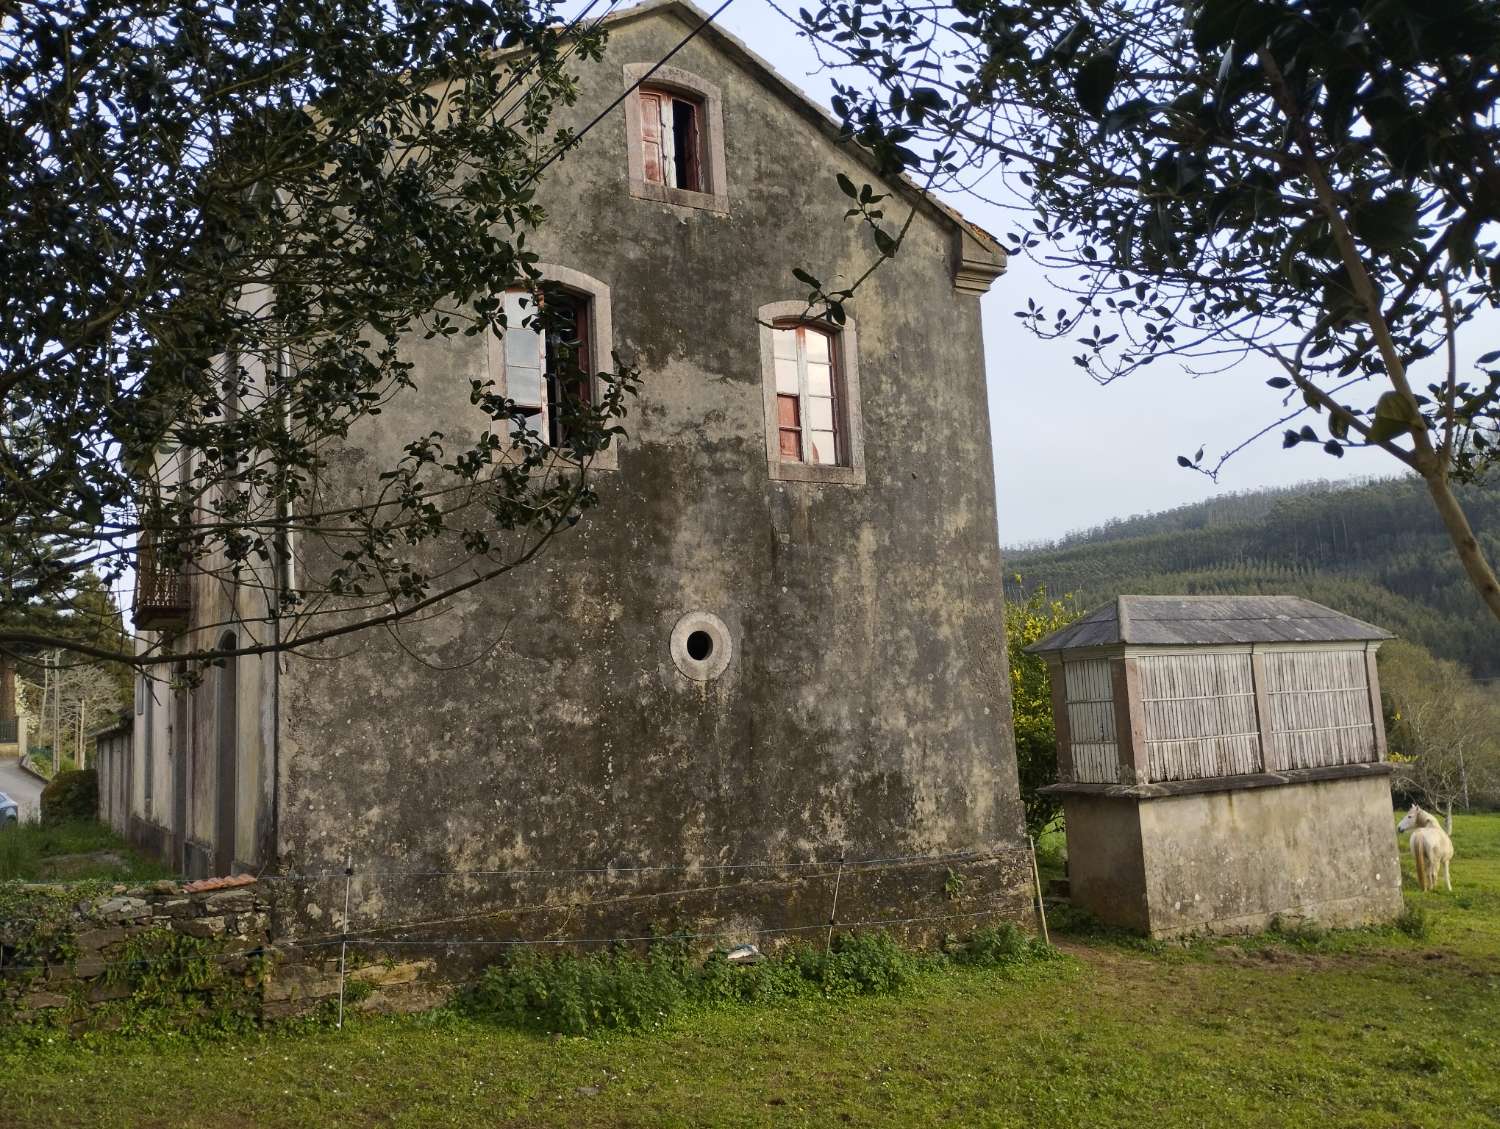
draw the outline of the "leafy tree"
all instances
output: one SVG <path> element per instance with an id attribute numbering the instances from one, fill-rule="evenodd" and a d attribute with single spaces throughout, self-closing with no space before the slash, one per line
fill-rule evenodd
<path id="1" fill-rule="evenodd" d="M 1500 259 L 1493 237 L 1500 210 L 1500 6 L 1482 0 L 1158 0 L 1113 4 L 1073 0 L 1017 5 L 991 0 L 961 0 L 953 6 L 870 0 L 828 0 L 801 19 L 826 62 L 841 72 L 835 108 L 850 135 L 876 152 L 887 171 L 910 171 L 957 192 L 996 172 L 1027 206 L 1010 242 L 1045 265 L 1072 299 L 1053 311 L 1030 299 L 1019 316 L 1035 333 L 1077 341 L 1076 362 L 1104 382 L 1168 357 L 1217 371 L 1253 355 L 1275 362 L 1286 413 L 1256 434 L 1283 428 L 1284 444 L 1318 443 L 1336 457 L 1355 444 L 1378 447 L 1419 475 L 1475 590 L 1500 618 L 1500 586 L 1453 488 L 1491 466 L 1500 436 L 1500 350 L 1481 356 L 1477 375 L 1458 370 L 1458 337 L 1481 311 L 1500 308 Z M 902 236 L 868 192 L 844 178 L 852 215 L 873 228 L 877 256 L 897 254 Z M 1198 452 L 1177 461 L 1215 477 L 1223 463 Z M 850 294 L 814 286 L 813 299 L 838 304 Z"/>
<path id="2" fill-rule="evenodd" d="M 576 97 L 569 66 L 598 60 L 603 40 L 597 26 L 557 21 L 552 0 L 392 0 L 376 5 L 300 0 L 245 0 L 230 6 L 191 0 L 24 0 L 0 17 L 5 135 L 0 215 L 0 521 L 10 565 L 0 592 L 0 650 L 55 648 L 147 666 L 217 652 L 183 639 L 139 653 L 48 627 L 45 615 L 67 605 L 86 575 L 128 582 L 139 550 L 147 577 L 191 573 L 259 587 L 265 605 L 239 654 L 291 648 L 406 617 L 523 563 L 596 501 L 586 473 L 590 459 L 619 433 L 636 375 L 621 366 L 594 401 L 566 404 L 567 440 L 555 448 L 525 424 L 525 411 L 479 382 L 471 398 L 495 424 L 476 440 L 413 434 L 395 464 L 377 468 L 380 495 L 364 503 L 334 502 L 315 489 L 329 452 L 393 397 L 416 391 L 409 341 L 504 333 L 503 292 L 531 289 L 534 311 L 547 309 L 526 234 L 546 219 L 534 196 L 537 178 L 577 139 L 548 125 L 552 110 Z"/>
<path id="3" fill-rule="evenodd" d="M 1473 798 L 1483 796 L 1500 785 L 1500 699 L 1474 683 L 1457 664 L 1437 659 L 1420 647 L 1400 641 L 1383 646 L 1380 655 L 1382 687 L 1392 761 L 1397 765 L 1397 787 L 1416 793 L 1429 808 L 1444 815 L 1450 833 L 1454 806 L 1468 808 Z"/>
<path id="4" fill-rule="evenodd" d="M 1005 627 L 1011 677 L 1014 727 L 1020 788 L 1028 833 L 1036 837 L 1061 811 L 1061 802 L 1054 796 L 1043 794 L 1038 789 L 1057 782 L 1056 733 L 1053 719 L 1050 676 L 1044 659 L 1025 652 L 1025 648 L 1076 619 L 1079 613 L 1070 601 L 1050 598 L 1044 587 L 1036 587 L 1024 598 L 1007 601 Z"/>
<path id="5" fill-rule="evenodd" d="M 127 644 L 120 612 L 100 578 L 92 572 L 77 573 L 60 553 L 55 539 L 18 537 L 8 533 L 0 533 L 0 624 L 0 630 L 42 638 L 68 638 L 82 645 L 109 651 L 125 651 Z M 0 720 L 14 720 L 17 716 L 17 675 L 43 663 L 36 645 L 0 646 Z M 66 572 L 72 577 L 69 586 L 53 585 L 53 598 L 47 601 L 26 601 L 16 598 L 13 578 L 26 574 L 51 573 Z M 124 667 L 113 666 L 106 676 L 116 681 L 119 691 L 128 695 L 131 681 Z"/>

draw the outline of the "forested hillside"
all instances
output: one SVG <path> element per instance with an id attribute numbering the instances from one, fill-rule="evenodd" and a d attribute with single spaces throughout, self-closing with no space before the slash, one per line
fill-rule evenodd
<path id="1" fill-rule="evenodd" d="M 1394 477 L 1352 485 L 1319 483 L 1294 488 L 1231 495 L 1161 513 L 1124 519 L 1047 544 L 1005 550 L 1007 576 L 1020 575 L 1027 590 L 1043 584 L 1053 594 L 1071 594 L 1086 608 L 1119 594 L 1296 594 L 1378 624 L 1438 655 L 1463 663 L 1478 677 L 1500 676 L 1500 629 L 1468 584 L 1420 480 Z M 1500 559 L 1500 484 L 1464 490 L 1462 501 L 1489 559 Z"/>

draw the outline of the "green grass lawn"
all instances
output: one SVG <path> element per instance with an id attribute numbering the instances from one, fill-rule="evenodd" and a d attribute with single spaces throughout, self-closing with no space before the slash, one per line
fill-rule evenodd
<path id="1" fill-rule="evenodd" d="M 1430 913 L 1431 934 L 1419 940 L 1393 929 L 1157 947 L 1061 937 L 1068 958 L 1007 972 L 948 969 L 926 973 L 903 996 L 718 1009 L 686 1014 L 653 1031 L 589 1038 L 540 1038 L 449 1015 L 354 1020 L 341 1032 L 320 1027 L 217 1042 L 143 1043 L 108 1036 L 88 1046 L 0 1044 L 0 1123 L 34 1126 L 534 1126 L 1021 1126 L 1386 1127 L 1493 1128 L 1500 1105 L 1500 815 L 1459 817 L 1453 894 L 1408 895 Z"/>
<path id="2" fill-rule="evenodd" d="M 97 822 L 85 821 L 43 825 L 33 821 L 0 828 L 0 880 L 40 881 L 94 879 L 131 882 L 170 877 L 172 872 L 133 851 L 110 827 Z"/>

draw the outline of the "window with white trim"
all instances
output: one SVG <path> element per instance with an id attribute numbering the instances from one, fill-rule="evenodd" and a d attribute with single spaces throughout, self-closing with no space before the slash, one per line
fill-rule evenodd
<path id="1" fill-rule="evenodd" d="M 513 428 L 525 427 L 553 446 L 566 446 L 571 414 L 592 405 L 594 389 L 590 325 L 589 298 L 559 291 L 549 294 L 546 317 L 538 317 L 533 294 L 518 291 L 505 294 L 504 305 L 507 326 L 502 343 L 504 393 L 526 414 L 525 423 L 514 423 Z"/>
<path id="2" fill-rule="evenodd" d="M 784 302 L 763 306 L 759 312 L 766 415 L 768 468 L 773 479 L 864 484 L 865 477 L 855 329 L 852 317 L 839 325 L 807 317 L 806 303 Z"/>
<path id="3" fill-rule="evenodd" d="M 773 363 L 775 368 L 778 417 L 778 450 L 782 459 L 812 464 L 841 465 L 839 384 L 833 334 L 816 324 L 778 324 L 773 330 Z"/>

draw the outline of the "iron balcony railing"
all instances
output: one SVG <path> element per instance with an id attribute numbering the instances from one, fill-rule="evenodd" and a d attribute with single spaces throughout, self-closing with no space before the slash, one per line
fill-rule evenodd
<path id="1" fill-rule="evenodd" d="M 172 630 L 188 626 L 191 609 L 189 580 L 180 565 L 164 563 L 149 535 L 143 533 L 138 551 L 134 620 L 136 628 L 150 630 Z"/>

